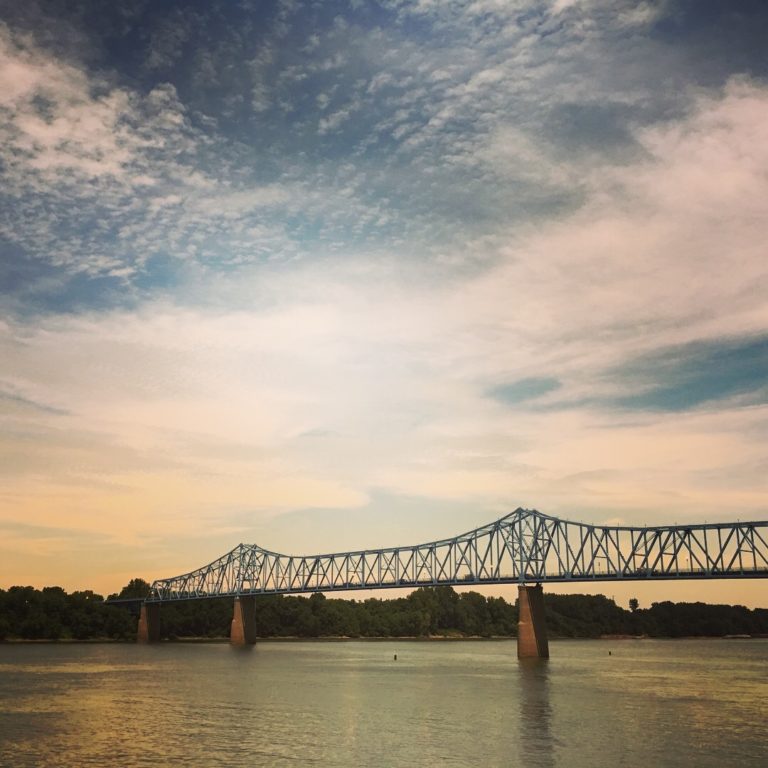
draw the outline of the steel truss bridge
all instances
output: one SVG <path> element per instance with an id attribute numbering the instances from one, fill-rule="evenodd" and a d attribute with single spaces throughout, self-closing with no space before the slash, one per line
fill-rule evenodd
<path id="1" fill-rule="evenodd" d="M 153 582 L 147 603 L 262 594 L 289 594 L 387 588 L 478 584 L 734 578 L 768 578 L 768 521 L 644 527 L 601 526 L 563 520 L 534 511 L 520 508 L 494 522 L 454 537 L 420 545 L 309 556 L 290 556 L 268 551 L 256 545 L 241 544 L 208 565 L 182 575 Z"/>

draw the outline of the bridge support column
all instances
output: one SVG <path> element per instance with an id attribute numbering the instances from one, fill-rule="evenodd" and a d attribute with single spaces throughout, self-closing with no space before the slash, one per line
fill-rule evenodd
<path id="1" fill-rule="evenodd" d="M 234 612 L 231 627 L 230 642 L 234 645 L 252 645 L 256 643 L 255 599 L 252 595 L 243 597 L 235 598 L 234 603 Z"/>
<path id="2" fill-rule="evenodd" d="M 145 603 L 141 605 L 138 627 L 137 642 L 144 643 L 158 642 L 160 639 L 160 604 L 147 604 Z"/>
<path id="3" fill-rule="evenodd" d="M 519 615 L 517 649 L 518 658 L 549 658 L 548 644 L 545 617 L 542 586 L 538 584 L 534 586 L 519 586 L 519 597 L 518 601 Z"/>

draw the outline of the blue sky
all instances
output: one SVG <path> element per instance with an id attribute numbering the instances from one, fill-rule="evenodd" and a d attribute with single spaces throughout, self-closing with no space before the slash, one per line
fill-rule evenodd
<path id="1" fill-rule="evenodd" d="M 0 2 L 0 454 L 3 458 L 0 521 L 6 534 L 0 580 L 86 585 L 85 558 L 107 592 L 135 575 L 162 576 L 200 564 L 242 540 L 291 552 L 404 543 L 463 531 L 523 505 L 590 522 L 661 523 L 681 520 L 766 518 L 768 462 L 768 270 L 764 243 L 768 234 L 768 16 L 763 3 L 591 0 L 435 2 L 142 2 Z"/>

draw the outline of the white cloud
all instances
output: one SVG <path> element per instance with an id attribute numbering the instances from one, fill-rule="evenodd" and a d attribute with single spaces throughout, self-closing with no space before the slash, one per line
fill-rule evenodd
<path id="1" fill-rule="evenodd" d="M 629 106 L 648 99 L 647 89 L 628 87 L 618 74 L 592 71 L 609 42 L 591 39 L 588 47 L 573 28 L 543 31 L 524 12 L 527 4 L 468 3 L 419 6 L 440 29 L 441 45 L 420 44 L 394 28 L 365 31 L 349 25 L 336 28 L 298 63 L 282 60 L 278 29 L 249 51 L 244 93 L 227 93 L 227 104 L 254 99 L 256 137 L 274 130 L 273 113 L 279 109 L 296 115 L 308 77 L 322 77 L 314 114 L 291 120 L 285 146 L 305 142 L 302 132 L 314 130 L 324 138 L 321 147 L 341 146 L 350 163 L 302 152 L 292 153 L 276 166 L 267 144 L 255 138 L 253 151 L 219 133 L 218 122 L 185 108 L 171 84 L 160 85 L 147 95 L 117 86 L 70 64 L 63 64 L 28 41 L 4 32 L 3 60 L 22 85 L 5 97 L 21 106 L 3 114 L 7 168 L 5 190 L 14 203 L 0 233 L 34 257 L 77 271 L 97 271 L 100 252 L 109 251 L 137 274 L 157 255 L 206 264 L 294 258 L 304 250 L 307 227 L 317 233 L 314 252 L 352 252 L 357 238 L 376 240 L 380 251 L 399 247 L 406 241 L 425 258 L 451 248 L 445 243 L 472 242 L 478 237 L 472 209 L 481 207 L 486 234 L 494 235 L 510 220 L 546 215 L 551 199 L 575 199 L 574 188 L 582 185 L 582 169 L 568 165 L 536 132 L 551 107 L 590 95 L 593 102 L 622 98 Z M 47 77 L 61 96 L 43 112 L 37 103 Z M 251 243 L 245 233 L 264 226 L 281 237 Z M 520 201 L 514 214 L 502 207 L 506 198 Z M 170 35 L 171 55 L 184 36 Z M 185 202 L 175 206 L 161 204 L 175 195 Z"/>
<path id="2" fill-rule="evenodd" d="M 617 395 L 616 383 L 603 377 L 604 371 L 655 347 L 693 340 L 759 332 L 766 329 L 764 237 L 768 157 L 761 131 L 768 120 L 768 92 L 746 82 L 732 82 L 718 98 L 707 96 L 687 119 L 637 133 L 648 155 L 633 165 L 595 173 L 583 208 L 544 227 L 511 233 L 499 261 L 470 279 L 436 278 L 432 268 L 397 261 L 311 262 L 278 272 L 256 269 L 226 289 L 222 277 L 210 284 L 210 291 L 242 309 L 183 310 L 171 305 L 148 305 L 138 314 L 115 312 L 70 320 L 59 318 L 37 328 L 4 327 L 5 389 L 72 415 L 64 417 L 37 412 L 14 418 L 17 425 L 61 420 L 87 424 L 143 455 L 186 456 L 178 447 L 192 439 L 202 450 L 171 473 L 189 478 L 204 467 L 242 488 L 248 477 L 265 483 L 261 502 L 275 510 L 309 502 L 320 507 L 363 503 L 372 488 L 437 498 L 473 500 L 483 509 L 524 502 L 563 514 L 571 506 L 627 516 L 640 509 L 649 521 L 663 521 L 673 508 L 679 518 L 728 516 L 749 508 L 758 517 L 764 503 L 768 410 L 731 403 L 684 415 L 635 414 L 625 420 L 586 406 L 547 411 L 516 410 L 486 396 L 489 387 L 529 376 L 554 376 L 563 382 L 549 401 Z M 267 483 L 267 477 L 292 478 L 298 497 L 279 482 Z M 724 467 L 741 478 L 738 490 L 728 483 Z M 205 481 L 191 482 L 206 499 Z M 299 437 L 307 432 L 321 435 L 309 442 Z M 170 482 L 163 469 L 156 482 Z"/>
<path id="3" fill-rule="evenodd" d="M 616 3 L 616 0 L 555 0 L 551 8 L 551 13 L 556 16 L 571 9 L 578 11 L 588 12 L 597 10 L 606 12 L 618 28 L 627 28 L 645 26 L 652 23 L 662 16 L 667 12 L 669 4 L 668 0 L 620 0 Z"/>
<path id="4" fill-rule="evenodd" d="M 336 131 L 357 111 L 361 108 L 360 102 L 355 99 L 342 108 L 337 110 L 325 117 L 321 118 L 318 124 L 318 133 L 322 135 Z"/>
<path id="5" fill-rule="evenodd" d="M 203 195 L 197 199 L 195 208 L 209 216 L 219 215 L 236 217 L 249 212 L 262 208 L 280 205 L 288 201 L 291 196 L 290 190 L 280 185 L 271 185 L 262 187 L 229 192 L 222 190 L 214 196 Z"/>
<path id="6" fill-rule="evenodd" d="M 231 183 L 225 173 L 209 173 L 199 161 L 199 153 L 210 146 L 210 139 L 192 126 L 172 84 L 160 84 L 143 96 L 92 77 L 73 65 L 64 64 L 0 26 L 0 135 L 4 139 L 0 155 L 4 163 L 3 192 L 15 205 L 9 205 L 0 232 L 34 256 L 76 272 L 128 277 L 136 273 L 149 256 L 160 251 L 182 258 L 192 250 L 204 259 L 223 242 L 233 259 L 260 258 L 260 241 L 241 240 L 240 229 L 253 231 L 253 215 L 298 199 L 295 188 L 291 191 L 278 184 Z M 284 235 L 279 243 L 272 235 L 267 242 L 281 252 L 291 248 Z M 111 227 L 117 232 L 117 239 L 110 238 Z"/>
<path id="7" fill-rule="evenodd" d="M 0 101 L 4 114 L 3 137 L 5 142 L 4 157 L 11 160 L 12 167 L 20 164 L 18 157 L 25 158 L 27 167 L 42 172 L 65 170 L 89 177 L 103 175 L 121 175 L 131 151 L 124 146 L 119 123 L 130 107 L 126 92 L 116 91 L 102 97 L 92 97 L 90 84 L 81 72 L 68 65 L 57 66 L 54 62 L 19 48 L 12 39 L 6 28 L 0 27 Z"/>

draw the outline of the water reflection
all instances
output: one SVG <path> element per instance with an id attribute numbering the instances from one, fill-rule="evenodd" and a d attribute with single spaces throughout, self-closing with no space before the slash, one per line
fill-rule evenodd
<path id="1" fill-rule="evenodd" d="M 552 729 L 552 710 L 550 699 L 549 661 L 545 659 L 520 659 L 518 665 L 520 733 L 519 746 L 519 765 L 552 768 L 555 764 L 555 756 Z"/>

